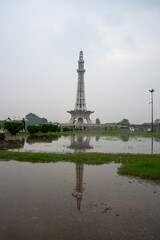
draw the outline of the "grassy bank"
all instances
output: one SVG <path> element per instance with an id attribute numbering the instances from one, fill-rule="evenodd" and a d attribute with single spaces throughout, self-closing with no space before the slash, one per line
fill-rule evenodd
<path id="1" fill-rule="evenodd" d="M 148 137 L 156 137 L 160 138 L 160 132 L 142 132 L 134 131 L 136 132 L 126 131 L 97 131 L 98 134 L 106 136 L 108 135 L 109 136 L 133 136 Z"/>
<path id="2" fill-rule="evenodd" d="M 93 164 L 101 164 L 108 163 L 112 161 L 116 162 L 117 163 L 122 163 L 122 164 L 118 170 L 119 174 L 126 174 L 138 176 L 142 178 L 155 179 L 160 179 L 160 154 L 149 155 L 145 154 L 110 154 L 96 153 L 74 154 L 63 154 L 41 153 L 36 153 L 18 152 L 14 152 L 0 151 L 0 159 L 12 160 L 25 161 L 36 163 L 40 162 L 42 163 L 63 161 L 70 162 L 78 163 Z"/>

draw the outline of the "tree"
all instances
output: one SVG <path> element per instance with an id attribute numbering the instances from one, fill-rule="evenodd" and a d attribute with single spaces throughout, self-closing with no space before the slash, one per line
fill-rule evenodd
<path id="1" fill-rule="evenodd" d="M 125 119 L 121 120 L 121 121 L 117 123 L 117 125 L 128 126 L 130 126 L 130 123 L 128 119 Z"/>
<path id="2" fill-rule="evenodd" d="M 160 124 L 160 119 L 156 119 L 154 122 L 154 124 Z"/>
<path id="3" fill-rule="evenodd" d="M 100 124 L 100 122 L 99 118 L 96 118 L 96 124 Z"/>
<path id="4" fill-rule="evenodd" d="M 3 120 L 0 120 L 0 129 L 3 128 L 4 122 Z"/>
<path id="5" fill-rule="evenodd" d="M 25 116 L 25 117 L 27 120 L 27 122 L 25 123 L 30 124 L 37 124 L 44 123 L 48 123 L 48 120 L 45 118 L 41 118 L 35 114 L 34 113 L 30 113 Z"/>

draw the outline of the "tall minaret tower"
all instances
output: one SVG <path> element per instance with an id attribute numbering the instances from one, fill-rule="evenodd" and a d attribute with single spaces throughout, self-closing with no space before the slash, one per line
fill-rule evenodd
<path id="1" fill-rule="evenodd" d="M 77 110 L 87 110 L 86 107 L 85 94 L 84 79 L 84 75 L 85 71 L 84 66 L 83 53 L 84 52 L 80 51 L 78 65 L 77 74 L 78 72 L 78 77 L 77 94 L 75 108 L 74 110 L 76 111 Z"/>
<path id="2" fill-rule="evenodd" d="M 77 74 L 78 72 L 78 77 L 77 92 L 76 101 L 74 110 L 70 111 L 67 111 L 71 114 L 71 118 L 69 122 L 71 124 L 84 124 L 86 120 L 87 125 L 88 124 L 93 124 L 89 117 L 92 112 L 93 114 L 93 111 L 87 111 L 86 105 L 85 94 L 84 77 L 85 70 L 84 67 L 83 53 L 84 52 L 80 51 L 79 56 Z"/>

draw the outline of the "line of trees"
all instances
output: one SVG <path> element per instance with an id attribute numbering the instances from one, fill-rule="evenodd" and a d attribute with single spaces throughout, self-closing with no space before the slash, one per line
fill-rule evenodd
<path id="1" fill-rule="evenodd" d="M 141 124 L 131 124 L 128 119 L 122 119 L 121 121 L 116 123 L 117 122 L 109 123 L 105 123 L 107 124 L 116 125 L 129 126 L 127 127 L 134 125 L 143 125 L 141 126 L 146 125 L 150 125 L 151 123 L 150 121 L 148 124 L 148 122 Z M 154 125 L 156 125 L 160 124 L 160 119 L 156 119 L 154 122 Z"/>

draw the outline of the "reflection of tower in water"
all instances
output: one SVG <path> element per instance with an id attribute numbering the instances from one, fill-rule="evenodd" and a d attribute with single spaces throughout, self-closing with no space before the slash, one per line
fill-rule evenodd
<path id="1" fill-rule="evenodd" d="M 74 193 L 72 193 L 72 197 L 73 196 L 76 198 L 77 202 L 77 209 L 80 210 L 81 208 L 82 194 L 84 190 L 83 185 L 83 176 L 84 168 L 84 164 L 77 164 L 75 165 L 76 175 L 76 185 L 74 189 Z"/>
<path id="2" fill-rule="evenodd" d="M 90 145 L 90 141 L 92 137 L 91 136 L 77 135 L 73 135 L 69 136 L 71 143 L 69 147 L 69 148 L 74 150 L 75 154 L 76 153 L 84 152 L 89 149 L 93 149 L 92 145 L 91 147 Z"/>

